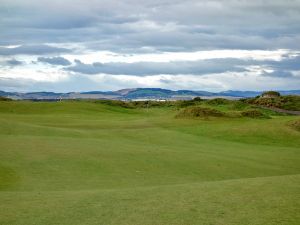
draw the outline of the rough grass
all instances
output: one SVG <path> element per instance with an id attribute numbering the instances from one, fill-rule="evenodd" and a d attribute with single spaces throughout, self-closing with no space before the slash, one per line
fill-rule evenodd
<path id="1" fill-rule="evenodd" d="M 193 107 L 188 107 L 180 111 L 176 116 L 176 118 L 194 118 L 219 117 L 225 116 L 225 113 L 215 109 L 202 107 L 195 106 Z"/>
<path id="2" fill-rule="evenodd" d="M 210 100 L 209 101 L 208 99 L 207 104 L 212 105 L 226 105 L 231 103 L 232 101 L 227 99 L 221 98 L 215 98 Z"/>
<path id="3" fill-rule="evenodd" d="M 142 108 L 161 107 L 168 107 L 175 106 L 176 102 L 168 101 L 130 101 L 112 100 L 91 100 L 91 102 L 93 102 L 107 105 L 112 106 L 118 106 L 120 107 L 132 109 L 137 108 Z"/>
<path id="4" fill-rule="evenodd" d="M 300 119 L 296 119 L 298 120 L 295 120 L 288 122 L 288 125 L 294 129 L 300 131 Z"/>
<path id="5" fill-rule="evenodd" d="M 247 103 L 264 106 L 269 107 L 281 108 L 282 109 L 289 110 L 300 111 L 300 96 L 296 96 L 291 95 L 287 96 L 282 96 L 271 98 L 265 98 L 261 97 L 248 99 L 244 100 Z"/>
<path id="6" fill-rule="evenodd" d="M 269 116 L 256 109 L 248 109 L 250 110 L 242 111 L 241 114 L 242 116 L 252 118 L 270 118 Z"/>
<path id="7" fill-rule="evenodd" d="M 223 117 L 213 117 L 209 120 L 184 120 L 174 118 L 178 112 L 175 107 L 130 108 L 98 102 L 80 101 L 56 102 L 12 102 L 0 102 L 0 225 L 30 225 L 34 224 L 53 225 L 61 224 L 88 225 L 104 224 L 109 225 L 147 225 L 172 224 L 206 225 L 210 224 L 253 225 L 298 225 L 300 221 L 299 211 L 300 193 L 300 152 L 300 133 L 291 126 L 287 126 L 287 122 L 297 120 L 296 116 L 274 116 L 268 120 L 256 120 L 246 117 L 235 118 Z M 227 106 L 213 106 L 222 109 L 226 114 Z"/>

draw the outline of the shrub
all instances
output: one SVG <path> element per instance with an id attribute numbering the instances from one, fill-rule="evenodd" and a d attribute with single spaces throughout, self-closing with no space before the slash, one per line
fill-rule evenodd
<path id="1" fill-rule="evenodd" d="M 195 97 L 193 100 L 193 101 L 198 102 L 202 101 L 204 100 L 199 97 Z"/>
<path id="2" fill-rule="evenodd" d="M 12 101 L 12 99 L 6 97 L 0 96 L 0 101 Z"/>
<path id="3" fill-rule="evenodd" d="M 194 106 L 196 107 L 189 107 L 182 110 L 175 116 L 178 118 L 189 118 L 206 117 L 221 117 L 226 115 L 222 112 L 218 110 L 214 109 L 206 108 L 202 107 L 198 107 Z"/>
<path id="4" fill-rule="evenodd" d="M 280 93 L 275 91 L 267 91 L 262 93 L 262 97 L 280 97 Z"/>

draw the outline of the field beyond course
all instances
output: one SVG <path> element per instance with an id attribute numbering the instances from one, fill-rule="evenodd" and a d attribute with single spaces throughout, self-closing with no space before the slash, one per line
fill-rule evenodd
<path id="1" fill-rule="evenodd" d="M 195 225 L 300 225 L 300 137 L 299 116 L 282 115 L 263 109 L 248 109 L 246 105 L 231 103 L 199 103 L 200 110 L 189 106 L 160 105 L 149 107 L 127 107 L 102 101 L 73 101 L 51 102 L 9 101 L 0 101 L 0 225 Z M 190 112 L 198 118 L 186 116 Z M 215 116 L 208 116 L 209 112 L 214 112 Z"/>

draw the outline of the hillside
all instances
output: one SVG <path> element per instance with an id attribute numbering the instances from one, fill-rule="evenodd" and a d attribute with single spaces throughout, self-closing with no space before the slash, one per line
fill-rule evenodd
<path id="1" fill-rule="evenodd" d="M 181 90 L 176 91 L 158 88 L 136 88 L 132 89 L 124 89 L 116 91 L 106 91 L 108 92 L 100 91 L 76 92 L 63 93 L 45 92 L 32 92 L 28 93 L 12 92 L 8 92 L 0 91 L 0 96 L 16 99 L 46 100 L 69 99 L 100 99 L 123 100 L 150 99 L 186 100 L 187 99 L 192 99 L 196 97 L 209 98 L 223 97 L 224 98 L 247 98 L 259 96 L 263 92 L 247 91 L 237 91 L 211 92 L 203 91 Z M 300 90 L 292 90 L 290 91 L 279 91 L 283 95 L 300 95 Z"/>

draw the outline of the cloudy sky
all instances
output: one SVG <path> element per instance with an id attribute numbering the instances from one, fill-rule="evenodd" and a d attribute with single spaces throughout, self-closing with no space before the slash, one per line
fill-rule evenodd
<path id="1" fill-rule="evenodd" d="M 137 87 L 158 87 L 176 90 L 184 89 L 214 91 L 235 90 L 283 90 L 300 89 L 300 0 L 154 0 L 8 0 L 0 0 L 0 90 L 9 91 L 53 91 L 60 92 L 102 90 L 114 90 Z"/>

